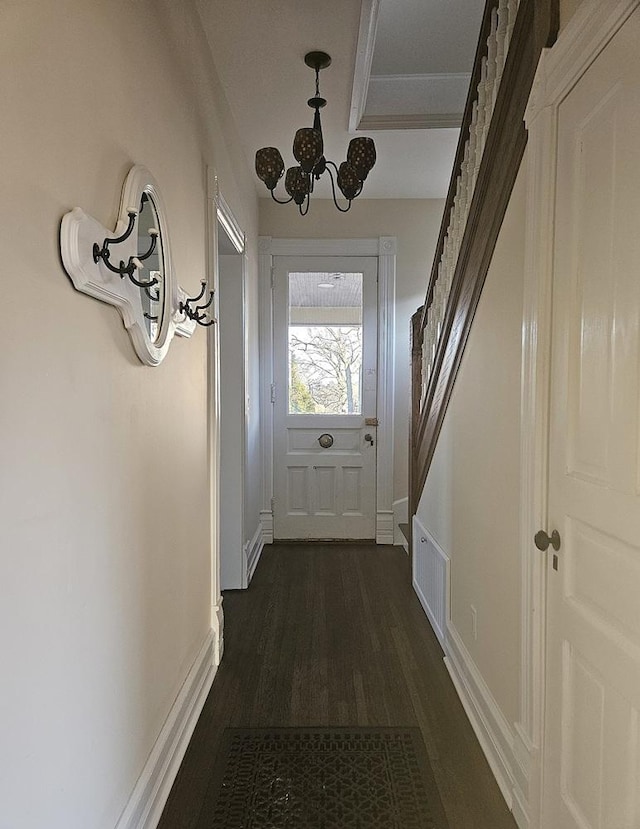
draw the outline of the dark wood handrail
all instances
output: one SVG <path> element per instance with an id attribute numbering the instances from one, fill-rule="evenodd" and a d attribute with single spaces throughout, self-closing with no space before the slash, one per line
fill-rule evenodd
<path id="1" fill-rule="evenodd" d="M 542 48 L 554 42 L 558 27 L 558 0 L 498 0 L 487 0 L 468 98 L 437 246 L 424 304 L 412 319 L 412 409 L 410 429 L 409 515 L 414 515 L 428 472 L 496 243 L 526 145 L 526 132 L 523 119 Z M 480 160 L 470 187 L 472 194 L 470 203 L 464 204 L 465 195 L 460 187 L 474 129 L 474 112 L 478 111 L 478 86 L 488 63 L 488 40 L 495 37 L 498 7 L 502 18 L 513 12 L 517 4 L 517 10 L 497 91 Z M 434 301 L 448 244 L 451 249 L 452 217 L 460 197 L 463 203 L 464 225 L 458 232 L 455 264 L 451 265 L 450 285 L 443 286 L 448 292 L 443 312 L 436 308 Z M 423 370 L 423 346 L 430 315 L 438 315 L 439 335 L 434 342 L 434 355 L 429 365 L 426 385 Z"/>

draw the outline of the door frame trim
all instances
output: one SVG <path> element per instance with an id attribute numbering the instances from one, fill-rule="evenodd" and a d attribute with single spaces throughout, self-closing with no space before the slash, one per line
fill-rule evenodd
<path id="1" fill-rule="evenodd" d="M 211 574 L 211 600 L 210 623 L 214 638 L 213 654 L 215 666 L 220 664 L 224 649 L 224 624 L 220 583 L 220 452 L 220 342 L 218 324 L 206 328 L 207 342 L 207 408 L 210 550 Z M 218 176 L 214 167 L 208 166 L 207 171 L 207 195 L 206 210 L 207 238 L 206 265 L 209 285 L 214 291 L 212 317 L 218 321 L 220 312 L 219 298 L 218 221 L 222 224 L 242 258 L 243 285 L 247 270 L 246 239 L 243 229 L 220 191 Z M 243 442 L 243 454 L 246 443 L 246 438 Z M 244 368 L 246 379 L 246 362 Z"/>
<path id="2" fill-rule="evenodd" d="M 273 420 L 272 385 L 274 380 L 273 361 L 273 256 L 304 256 L 377 257 L 378 263 L 377 316 L 378 320 L 377 415 L 379 422 L 377 438 L 376 501 L 376 544 L 394 544 L 393 512 L 395 354 L 395 285 L 397 242 L 396 237 L 388 236 L 366 239 L 284 239 L 262 236 L 258 240 L 258 259 L 260 294 L 260 350 L 261 356 L 260 377 L 261 432 L 263 452 L 263 501 L 261 513 L 264 543 L 273 543 Z"/>
<path id="3" fill-rule="evenodd" d="M 537 829 L 541 826 L 544 791 L 545 746 L 544 742 L 547 615 L 547 561 L 533 545 L 535 531 L 547 526 L 548 498 L 548 461 L 551 364 L 551 322 L 555 212 L 548 207 L 555 204 L 558 112 L 561 104 L 573 87 L 638 6 L 638 0 L 619 0 L 613 5 L 591 0 L 584 0 L 552 48 L 543 51 L 525 115 L 528 143 L 525 159 L 528 166 L 527 223 L 525 250 L 521 388 L 521 484 L 520 488 L 521 618 L 520 712 L 515 727 L 514 753 L 517 759 L 513 812 L 519 826 Z"/>

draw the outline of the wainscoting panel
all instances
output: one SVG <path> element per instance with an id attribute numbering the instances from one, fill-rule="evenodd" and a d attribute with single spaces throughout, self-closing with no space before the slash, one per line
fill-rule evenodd
<path id="1" fill-rule="evenodd" d="M 501 711 L 486 682 L 465 646 L 450 617 L 450 559 L 418 519 L 413 516 L 413 585 L 427 617 L 444 651 L 444 661 L 467 715 L 503 795 L 520 829 L 528 829 L 529 822 L 525 792 L 528 788 L 528 762 L 519 763 L 516 757 L 516 734 Z"/>
<path id="2" fill-rule="evenodd" d="M 418 597 L 440 643 L 444 649 L 449 611 L 449 559 L 431 535 L 422 525 L 415 515 L 413 521 L 413 585 Z"/>

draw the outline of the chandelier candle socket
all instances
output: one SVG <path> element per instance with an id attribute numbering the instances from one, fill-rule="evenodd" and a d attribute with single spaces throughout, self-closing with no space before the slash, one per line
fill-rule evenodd
<path id="1" fill-rule="evenodd" d="M 266 185 L 268 189 L 273 190 L 282 176 L 285 168 L 284 162 L 280 153 L 275 147 L 266 147 L 256 152 L 256 171 L 259 177 Z"/>
<path id="2" fill-rule="evenodd" d="M 309 211 L 310 197 L 314 190 L 314 183 L 327 171 L 329 175 L 334 204 L 342 212 L 348 212 L 352 202 L 362 191 L 364 181 L 376 162 L 376 153 L 374 141 L 366 136 L 352 139 L 348 147 L 347 160 L 341 163 L 339 168 L 324 156 L 324 145 L 320 114 L 320 109 L 326 105 L 326 100 L 319 95 L 319 72 L 331 64 L 331 57 L 324 52 L 314 51 L 305 55 L 305 64 L 315 70 L 315 96 L 308 100 L 308 106 L 314 110 L 313 126 L 297 129 L 293 143 L 293 154 L 299 166 L 291 167 L 287 170 L 285 178 L 285 189 L 290 198 L 283 200 L 276 197 L 274 191 L 285 170 L 284 160 L 276 147 L 266 147 L 256 151 L 255 166 L 257 175 L 265 184 L 273 199 L 282 205 L 294 200 L 302 216 Z M 336 185 L 348 203 L 346 207 L 339 206 L 336 194 Z"/>

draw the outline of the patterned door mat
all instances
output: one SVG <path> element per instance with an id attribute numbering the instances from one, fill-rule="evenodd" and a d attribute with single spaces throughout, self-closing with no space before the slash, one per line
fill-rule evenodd
<path id="1" fill-rule="evenodd" d="M 283 728 L 279 729 L 225 729 L 225 746 L 216 769 L 218 794 L 207 825 L 214 829 L 449 829 L 444 814 L 419 728 Z"/>

